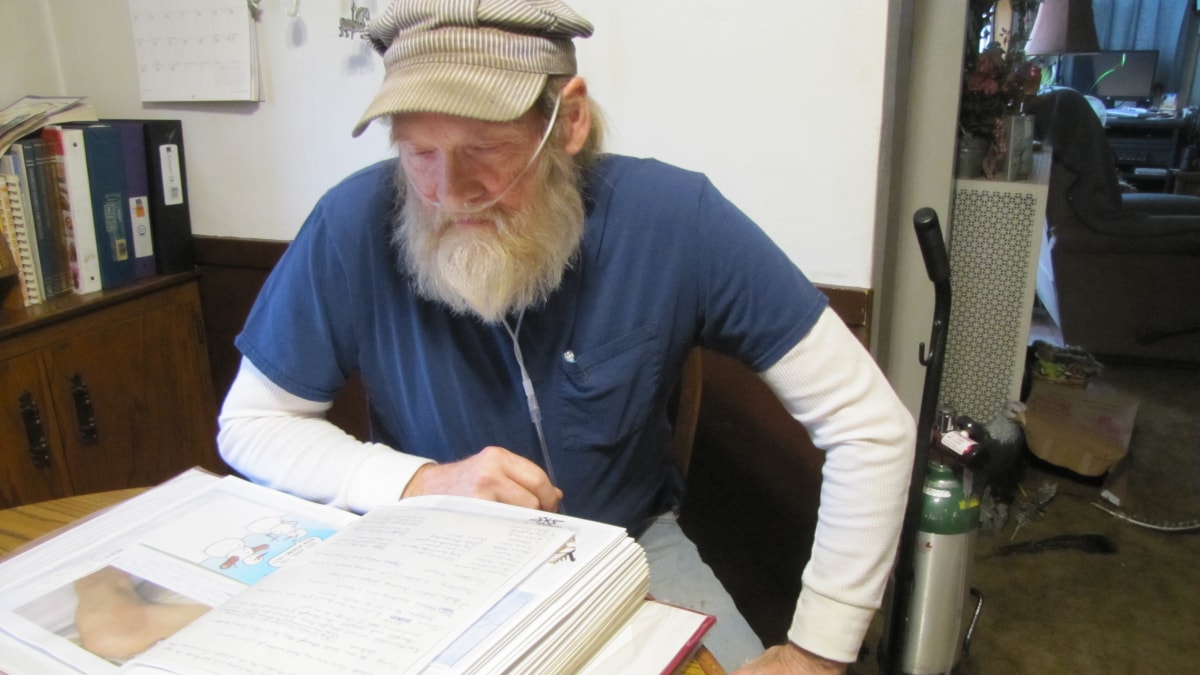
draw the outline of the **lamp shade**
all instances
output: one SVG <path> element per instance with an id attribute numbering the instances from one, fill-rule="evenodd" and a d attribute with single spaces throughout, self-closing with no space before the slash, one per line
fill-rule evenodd
<path id="1" fill-rule="evenodd" d="M 1048 55 L 1097 52 L 1099 48 L 1091 0 L 1043 0 L 1038 10 L 1032 30 L 1024 51 L 1031 55 Z"/>

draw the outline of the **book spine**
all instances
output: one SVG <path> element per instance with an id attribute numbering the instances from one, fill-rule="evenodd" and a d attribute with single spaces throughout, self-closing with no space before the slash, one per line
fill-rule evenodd
<path id="1" fill-rule="evenodd" d="M 195 263 L 190 217 L 183 132 L 181 120 L 143 120 L 150 189 L 151 223 L 156 252 L 157 265 L 159 274 L 170 274 L 193 270 Z"/>
<path id="2" fill-rule="evenodd" d="M 84 127 L 83 132 L 90 175 L 91 197 L 96 236 L 99 250 L 101 276 L 104 288 L 115 288 L 134 281 L 134 260 L 131 248 L 132 240 L 127 201 L 124 188 L 125 174 L 119 135 L 115 126 L 98 124 Z"/>
<path id="3" fill-rule="evenodd" d="M 61 238 L 57 230 L 57 205 L 53 159 L 47 154 L 44 141 L 38 137 L 23 140 L 27 173 L 30 179 L 30 193 L 34 209 L 34 230 L 39 266 L 40 281 L 43 301 L 66 293 L 71 290 Z"/>
<path id="4" fill-rule="evenodd" d="M 11 230 L 5 233 L 9 248 L 12 252 L 13 262 L 16 262 L 18 270 L 17 284 L 20 292 L 20 304 L 27 307 L 41 302 L 37 292 L 37 269 L 34 265 L 34 256 L 30 249 L 28 219 L 25 214 L 25 205 L 20 184 L 20 177 L 15 173 L 0 175 L 0 179 L 4 180 L 4 190 L 12 209 Z"/>
<path id="5" fill-rule="evenodd" d="M 20 194 L 20 208 L 16 210 L 16 227 L 18 242 L 18 247 L 21 251 L 26 297 L 26 306 L 39 304 L 43 299 L 40 267 L 33 224 L 34 220 L 28 176 L 24 158 L 24 147 L 19 145 L 14 145 L 9 155 L 12 161 L 12 171 L 17 181 Z"/>
<path id="6" fill-rule="evenodd" d="M 51 126 L 43 129 L 42 136 L 57 161 L 58 191 L 63 236 L 67 250 L 73 290 L 77 293 L 91 293 L 101 290 L 102 286 L 99 254 L 94 224 L 88 174 L 88 168 L 83 136 L 79 129 Z"/>
<path id="7" fill-rule="evenodd" d="M 23 292 L 20 287 L 21 283 L 20 267 L 18 259 L 15 253 L 14 214 L 7 187 L 7 176 L 0 172 L 0 222 L 0 280 L 12 278 L 17 284 L 17 293 L 8 293 L 7 282 L 0 286 L 0 297 L 3 297 L 3 307 L 12 308 L 23 306 Z"/>
<path id="8" fill-rule="evenodd" d="M 150 208 L 149 186 L 144 125 L 138 122 L 115 123 L 120 138 L 125 176 L 124 184 L 132 233 L 134 257 L 134 276 L 139 279 L 154 275 L 156 271 L 156 265 Z"/>

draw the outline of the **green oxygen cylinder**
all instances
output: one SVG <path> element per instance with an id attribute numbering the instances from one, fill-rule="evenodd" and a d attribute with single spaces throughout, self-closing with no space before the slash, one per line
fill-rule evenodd
<path id="1" fill-rule="evenodd" d="M 921 519 L 914 555 L 914 585 L 908 612 L 907 631 L 901 662 L 902 672 L 909 675 L 936 675 L 951 672 L 961 652 L 963 617 L 969 590 L 969 581 L 974 541 L 979 521 L 979 502 L 965 494 L 962 482 L 950 467 L 932 461 L 924 483 Z"/>

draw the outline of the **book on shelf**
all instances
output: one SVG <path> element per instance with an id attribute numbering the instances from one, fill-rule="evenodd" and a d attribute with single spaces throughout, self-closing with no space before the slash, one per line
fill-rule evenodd
<path id="1" fill-rule="evenodd" d="M 65 243 L 73 290 L 77 293 L 92 293 L 102 289 L 100 252 L 93 214 L 93 205 L 89 174 L 89 162 L 84 146 L 83 132 L 75 128 L 52 125 L 42 128 L 41 136 L 46 142 L 47 151 L 55 158 L 56 168 L 60 234 Z"/>
<path id="2" fill-rule="evenodd" d="M 91 195 L 102 280 L 104 289 L 118 288 L 135 280 L 133 240 L 125 182 L 125 171 L 120 132 L 115 126 L 104 124 L 89 124 L 82 127 L 88 165 L 91 171 Z"/>
<path id="3" fill-rule="evenodd" d="M 13 212 L 7 189 L 2 189 L 0 193 L 0 280 L 11 279 L 19 280 L 19 264 L 16 257 L 13 253 L 10 241 L 15 241 L 14 233 Z"/>
<path id="4" fill-rule="evenodd" d="M 48 125 L 79 121 L 95 121 L 97 117 L 94 108 L 82 97 L 64 97 L 26 96 L 0 110 L 0 154 L 7 152 L 8 148 L 19 139 L 35 132 Z"/>
<path id="5" fill-rule="evenodd" d="M 177 119 L 106 120 L 105 123 L 132 122 L 142 125 L 149 186 L 150 224 L 153 241 L 156 269 L 159 274 L 171 274 L 189 271 L 195 268 L 195 257 L 190 216 L 184 136 L 182 121 Z"/>
<path id="6" fill-rule="evenodd" d="M 145 137 L 145 123 L 138 121 L 112 122 L 118 130 L 124 174 L 124 189 L 132 238 L 134 277 L 140 279 L 156 274 L 156 266 L 150 210 L 149 181 Z"/>
<path id="7" fill-rule="evenodd" d="M 35 542 L 0 563 L 0 669 L 9 672 L 68 673 L 146 672 L 165 673 L 277 672 L 282 673 L 670 673 L 697 645 L 714 618 L 647 598 L 648 570 L 644 552 L 620 527 L 476 499 L 430 496 L 403 500 L 358 516 L 231 477 L 192 470 L 61 532 Z M 136 629 L 113 619 L 131 604 L 146 621 Z"/>
<path id="8" fill-rule="evenodd" d="M 3 307 L 7 309 L 18 309 L 29 305 L 29 293 L 27 279 L 28 271 L 32 269 L 27 240 L 27 235 L 24 230 L 21 198 L 16 176 L 11 173 L 11 158 L 7 156 L 0 158 L 0 236 L 0 279 L 14 279 L 15 283 L 11 281 L 0 281 L 0 293 L 3 297 Z"/>
<path id="9" fill-rule="evenodd" d="M 40 278 L 40 266 L 36 246 L 36 238 L 32 231 L 32 217 L 27 176 L 21 146 L 16 146 L 7 153 L 0 157 L 0 174 L 5 182 L 13 209 L 14 225 L 13 241 L 10 246 L 19 260 L 21 268 L 20 291 L 23 306 L 31 306 L 42 302 Z"/>
<path id="10" fill-rule="evenodd" d="M 45 141 L 39 137 L 28 137 L 18 142 L 22 149 L 24 163 L 28 179 L 35 247 L 38 257 L 40 286 L 42 299 L 46 300 L 70 292 L 72 288 L 68 258 L 60 228 L 55 159 L 47 150 Z"/>

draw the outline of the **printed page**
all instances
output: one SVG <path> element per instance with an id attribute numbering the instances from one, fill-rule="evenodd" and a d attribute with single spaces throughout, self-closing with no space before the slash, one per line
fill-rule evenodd
<path id="1" fill-rule="evenodd" d="M 478 672 L 539 675 L 546 672 L 573 672 L 630 618 L 643 601 L 648 591 L 648 568 L 643 554 L 635 542 L 627 540 L 629 551 L 581 579 L 584 583 L 569 596 L 557 596 L 537 615 L 519 639 L 502 642 L 495 654 L 484 659 Z M 517 665 L 510 670 L 502 671 L 491 668 L 491 661 L 496 660 L 513 660 Z"/>
<path id="2" fill-rule="evenodd" d="M 537 521 L 550 526 L 570 529 L 575 535 L 561 554 L 539 569 L 510 593 L 476 624 L 442 652 L 430 666 L 429 673 L 440 673 L 485 671 L 495 663 L 507 663 L 517 658 L 568 609 L 577 606 L 580 594 L 587 594 L 595 584 L 613 585 L 619 581 L 615 571 L 635 559 L 645 566 L 644 554 L 621 527 L 558 514 L 538 513 Z M 519 520 L 530 519 L 530 511 L 504 504 L 439 496 L 429 496 L 410 501 L 433 508 L 474 513 Z"/>
<path id="3" fill-rule="evenodd" d="M 476 621 L 515 586 L 559 553 L 573 536 L 572 531 L 529 522 L 412 507 L 404 503 L 376 509 L 280 573 L 268 577 L 146 653 L 138 663 L 176 673 L 250 672 L 272 674 L 352 672 L 413 673 L 427 665 L 459 632 Z"/>
<path id="4" fill-rule="evenodd" d="M 0 592 L 0 671 L 112 673 L 122 664 L 288 562 L 299 557 L 358 516 L 229 477 L 221 478 L 200 472 L 190 472 L 65 532 L 0 567 L 0 572 L 18 571 L 23 581 Z"/>

